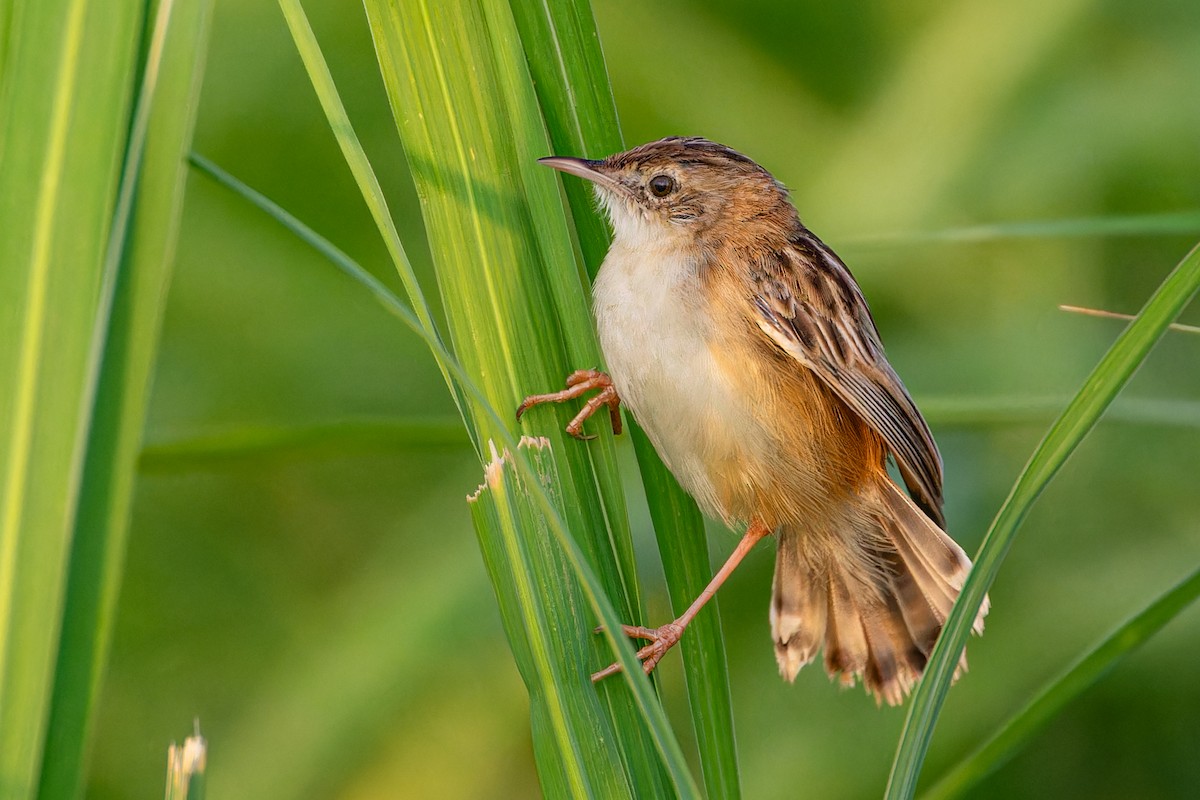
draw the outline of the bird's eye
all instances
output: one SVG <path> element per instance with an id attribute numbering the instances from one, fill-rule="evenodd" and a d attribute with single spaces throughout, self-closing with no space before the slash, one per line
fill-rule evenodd
<path id="1" fill-rule="evenodd" d="M 657 197 L 665 197 L 676 189 L 676 181 L 671 177 L 664 174 L 660 174 L 651 178 L 648 185 L 651 193 Z"/>

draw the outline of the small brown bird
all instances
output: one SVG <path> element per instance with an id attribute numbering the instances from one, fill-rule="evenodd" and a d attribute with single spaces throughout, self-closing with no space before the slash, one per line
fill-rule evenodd
<path id="1" fill-rule="evenodd" d="M 540 163 L 591 181 L 614 229 L 614 240 L 594 284 L 594 313 L 609 374 L 587 369 L 572 374 L 564 391 L 526 398 L 517 416 L 535 404 L 567 400 L 598 389 L 567 430 L 581 437 L 583 421 L 603 406 L 609 407 L 614 432 L 620 433 L 619 402 L 626 405 L 646 432 L 666 465 L 707 514 L 748 529 L 739 545 L 703 593 L 681 617 L 657 629 L 625 627 L 626 634 L 651 642 L 637 653 L 648 673 L 679 639 L 685 627 L 759 539 L 779 533 L 770 621 L 779 670 L 789 682 L 823 645 L 826 671 L 847 686 L 861 679 L 878 700 L 899 704 L 918 678 L 972 564 L 944 530 L 941 458 L 928 427 L 889 362 L 863 295 L 843 262 L 801 223 L 784 187 L 754 160 L 706 139 L 671 137 L 598 160 L 546 157 Z M 888 477 L 887 456 L 894 458 L 912 499 Z M 619 669 L 614 665 L 592 676 L 597 680 Z M 981 633 L 986 604 L 973 625 Z"/>

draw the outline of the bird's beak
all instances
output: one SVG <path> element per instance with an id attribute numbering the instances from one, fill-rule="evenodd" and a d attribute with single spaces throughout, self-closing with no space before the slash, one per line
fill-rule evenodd
<path id="1" fill-rule="evenodd" d="M 619 193 L 628 194 L 629 190 L 621 183 L 602 170 L 603 161 L 569 157 L 554 156 L 539 159 L 538 163 L 566 173 L 571 174 L 592 182 L 599 186 Z"/>

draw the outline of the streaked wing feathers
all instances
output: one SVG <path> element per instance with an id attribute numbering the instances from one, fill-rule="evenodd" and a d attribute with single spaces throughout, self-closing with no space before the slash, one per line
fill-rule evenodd
<path id="1" fill-rule="evenodd" d="M 916 503 L 940 526 L 944 528 L 941 458 L 931 433 L 899 377 L 888 362 L 866 302 L 845 265 L 814 236 L 806 231 L 793 236 L 787 248 L 761 260 L 751 274 L 758 325 L 772 341 L 817 375 L 884 439 Z"/>

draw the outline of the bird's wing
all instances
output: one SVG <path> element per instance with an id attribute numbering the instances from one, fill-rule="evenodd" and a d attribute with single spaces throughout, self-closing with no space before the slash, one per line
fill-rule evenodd
<path id="1" fill-rule="evenodd" d="M 944 528 L 941 457 L 930 431 L 907 390 L 887 360 L 868 306 L 847 268 L 832 251 L 805 230 L 792 236 L 788 246 L 757 260 L 749 275 L 756 323 L 773 342 L 822 379 L 855 412 L 885 441 L 915 502 L 939 525 Z"/>

